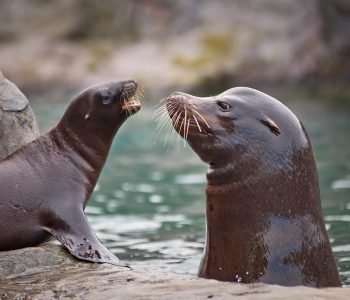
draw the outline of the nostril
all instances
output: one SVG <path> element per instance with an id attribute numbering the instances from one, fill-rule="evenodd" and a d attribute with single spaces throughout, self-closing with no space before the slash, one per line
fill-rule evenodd
<path id="1" fill-rule="evenodd" d="M 185 95 L 181 92 L 172 92 L 170 96 L 171 97 L 177 97 Z"/>
<path id="2" fill-rule="evenodd" d="M 137 87 L 137 85 L 136 81 L 133 80 L 129 80 L 124 83 L 124 88 L 127 89 L 132 89 L 136 87 Z"/>
<path id="3" fill-rule="evenodd" d="M 183 99 L 189 100 L 187 99 L 189 99 L 189 95 L 185 93 L 179 92 L 173 92 L 168 98 L 168 99 L 172 99 L 173 100 L 179 101 Z"/>

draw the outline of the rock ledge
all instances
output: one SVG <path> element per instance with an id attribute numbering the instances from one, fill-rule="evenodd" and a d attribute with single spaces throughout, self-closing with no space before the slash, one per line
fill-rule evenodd
<path id="1" fill-rule="evenodd" d="M 45 243 L 37 247 L 4 252 L 0 252 L 0 299 L 63 299 L 67 298 L 82 299 L 209 299 L 233 299 L 237 298 L 254 299 L 350 299 L 350 289 L 340 288 L 317 289 L 302 287 L 285 287 L 261 284 L 236 284 L 196 278 L 191 276 L 167 273 L 159 269 L 136 267 L 132 270 L 105 264 L 95 264 L 78 261 L 59 246 L 51 243 Z"/>

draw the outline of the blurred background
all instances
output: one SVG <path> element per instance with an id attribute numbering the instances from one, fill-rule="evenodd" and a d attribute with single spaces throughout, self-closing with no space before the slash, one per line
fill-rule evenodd
<path id="1" fill-rule="evenodd" d="M 5 76 L 17 84 L 27 95 L 37 116 L 41 132 L 46 132 L 59 120 L 71 98 L 82 89 L 94 83 L 133 78 L 143 85 L 147 95 L 144 110 L 128 120 L 118 134 L 103 172 L 86 212 L 98 235 L 109 248 L 121 258 L 134 264 L 153 265 L 177 272 L 196 274 L 205 239 L 204 197 L 206 165 L 175 135 L 165 130 L 159 133 L 152 115 L 153 105 L 173 91 L 178 90 L 198 95 L 213 95 L 233 86 L 244 85 L 262 90 L 289 106 L 303 122 L 311 136 L 318 167 L 322 201 L 327 228 L 344 285 L 350 285 L 350 30 L 350 2 L 346 0 L 215 0 L 156 0 L 104 1 L 82 0 L 59 1 L 41 0 L 0 0 L 0 68 Z"/>

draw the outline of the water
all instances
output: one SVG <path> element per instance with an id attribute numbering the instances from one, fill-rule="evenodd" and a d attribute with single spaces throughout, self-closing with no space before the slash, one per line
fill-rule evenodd
<path id="1" fill-rule="evenodd" d="M 97 234 L 106 246 L 122 260 L 135 264 L 145 264 L 159 267 L 180 273 L 196 274 L 203 249 L 205 239 L 204 196 L 206 167 L 187 145 L 184 149 L 182 139 L 178 147 L 177 136 L 173 135 L 173 140 L 164 147 L 164 135 L 160 136 L 157 143 L 153 143 L 157 133 L 154 122 L 151 117 L 152 111 L 150 106 L 140 113 L 132 117 L 123 125 L 113 145 L 107 162 L 87 208 L 86 212 Z M 307 92 L 301 94 L 291 91 L 285 92 L 269 90 L 269 94 L 287 100 L 287 104 L 303 121 L 311 137 L 318 166 L 322 203 L 327 227 L 344 286 L 350 284 L 350 102 L 330 101 L 315 101 L 316 96 Z M 43 132 L 52 127 L 62 115 L 67 104 L 63 103 L 33 102 L 33 107 Z"/>

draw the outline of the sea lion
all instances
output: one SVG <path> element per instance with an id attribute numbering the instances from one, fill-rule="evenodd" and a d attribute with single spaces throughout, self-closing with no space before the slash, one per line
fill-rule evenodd
<path id="1" fill-rule="evenodd" d="M 208 164 L 206 195 L 206 212 L 207 228 L 205 249 L 197 276 L 225 281 L 248 283 L 260 282 L 290 286 L 303 285 L 318 287 L 341 286 L 340 280 L 323 219 L 320 200 L 317 171 L 309 137 L 303 125 L 287 107 L 277 100 L 259 91 L 250 88 L 238 87 L 228 90 L 216 96 L 202 98 L 183 93 L 176 92 L 167 97 L 163 107 L 170 117 L 174 128 L 180 134 L 203 161 Z"/>
<path id="2" fill-rule="evenodd" d="M 31 246 L 35 246 L 53 236 L 76 257 L 83 260 L 125 266 L 99 242 L 84 213 L 84 209 L 91 194 L 108 155 L 111 144 L 115 135 L 120 127 L 129 116 L 137 112 L 141 107 L 139 100 L 139 90 L 135 81 L 113 82 L 95 85 L 82 92 L 71 102 L 57 126 L 49 132 L 23 147 L 0 162 L 0 251 L 16 249 Z"/>

